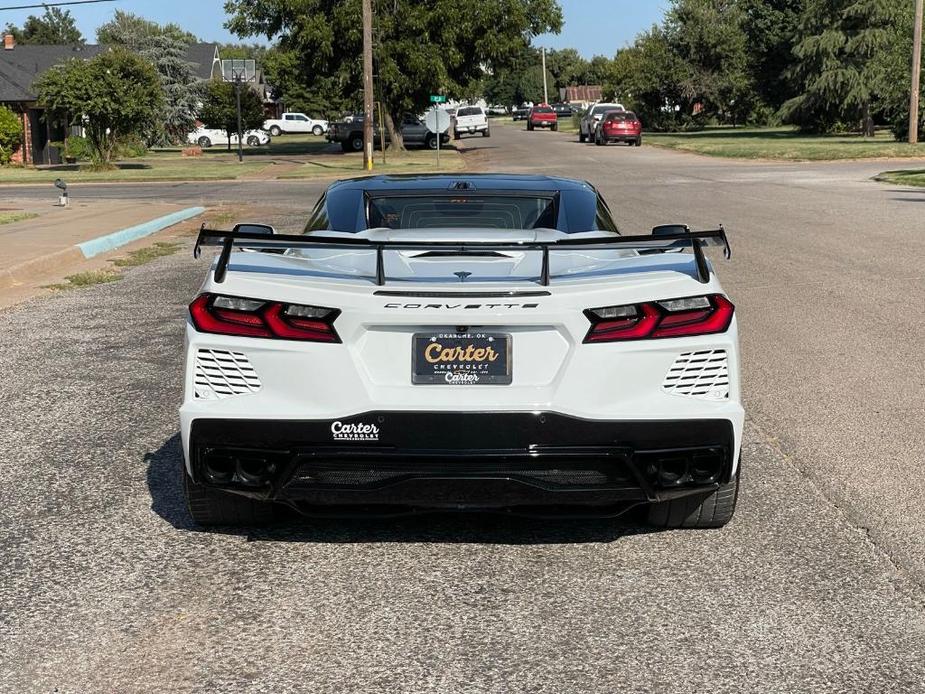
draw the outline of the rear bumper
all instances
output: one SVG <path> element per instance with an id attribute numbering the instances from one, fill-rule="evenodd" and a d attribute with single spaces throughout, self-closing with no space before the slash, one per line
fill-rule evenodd
<path id="1" fill-rule="evenodd" d="M 190 427 L 188 457 L 193 478 L 200 484 L 256 498 L 287 503 L 299 509 L 387 507 L 398 513 L 426 509 L 512 509 L 538 507 L 581 507 L 606 516 L 610 509 L 711 491 L 731 479 L 737 457 L 733 422 L 722 419 L 655 421 L 612 421 L 583 419 L 550 412 L 372 412 L 336 420 L 195 419 Z"/>
<path id="2" fill-rule="evenodd" d="M 530 120 L 529 122 L 532 127 L 537 128 L 553 127 L 557 126 L 558 120 Z"/>

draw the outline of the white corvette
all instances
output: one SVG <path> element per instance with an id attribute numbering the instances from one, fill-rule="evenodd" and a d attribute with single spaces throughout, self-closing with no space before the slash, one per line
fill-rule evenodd
<path id="1" fill-rule="evenodd" d="M 308 514 L 396 514 L 438 510 L 491 510 L 543 516 L 557 514 L 617 516 L 635 509 L 644 521 L 662 527 L 720 527 L 735 511 L 744 413 L 739 398 L 739 354 L 735 313 L 704 254 L 703 246 L 728 246 L 723 229 L 693 233 L 681 225 L 658 227 L 647 236 L 620 236 L 598 192 L 586 183 L 546 176 L 369 177 L 334 184 L 315 208 L 304 235 L 280 235 L 261 225 L 241 225 L 231 232 L 202 229 L 197 244 L 222 247 L 188 315 L 184 401 L 180 413 L 186 468 L 183 476 L 192 517 L 200 524 L 252 524 L 270 519 L 282 504 Z"/>

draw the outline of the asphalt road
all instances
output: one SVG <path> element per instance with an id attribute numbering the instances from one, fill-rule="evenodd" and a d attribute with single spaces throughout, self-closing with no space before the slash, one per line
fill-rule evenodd
<path id="1" fill-rule="evenodd" d="M 724 530 L 649 533 L 604 522 L 534 522 L 455 515 L 394 522 L 306 522 L 250 533 L 201 532 L 191 527 L 180 497 L 177 416 L 183 312 L 206 267 L 184 253 L 129 271 L 123 281 L 39 300 L 0 313 L 0 557 L 0 692 L 210 691 L 413 692 L 924 692 L 925 684 L 925 489 L 922 471 L 925 401 L 922 193 L 867 181 L 890 162 L 798 165 L 726 162 L 658 150 L 578 145 L 565 135 L 498 127 L 467 156 L 484 168 L 550 172 L 587 178 L 600 187 L 626 230 L 641 232 L 658 222 L 683 221 L 699 227 L 725 222 L 733 240 L 734 260 L 718 267 L 739 310 L 745 365 L 746 430 L 743 487 L 737 518 Z M 172 200 L 252 199 L 279 208 L 271 221 L 292 228 L 317 195 L 318 183 L 234 184 L 87 186 L 74 194 L 157 196 Z"/>

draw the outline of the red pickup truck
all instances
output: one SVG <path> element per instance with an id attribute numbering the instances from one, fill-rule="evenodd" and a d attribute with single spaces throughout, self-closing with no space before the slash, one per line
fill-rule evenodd
<path id="1" fill-rule="evenodd" d="M 553 108 L 547 104 L 540 104 L 533 107 L 530 111 L 527 120 L 527 130 L 531 131 L 537 128 L 549 128 L 554 131 L 558 131 L 557 116 Z"/>

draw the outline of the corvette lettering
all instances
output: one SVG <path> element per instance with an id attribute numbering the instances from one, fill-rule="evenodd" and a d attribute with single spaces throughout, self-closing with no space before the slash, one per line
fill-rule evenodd
<path id="1" fill-rule="evenodd" d="M 391 303 L 383 305 L 385 309 L 425 310 L 458 310 L 497 309 L 535 309 L 539 307 L 539 303 L 534 303 L 520 304 L 516 303 L 470 304 L 412 304 Z"/>
<path id="2" fill-rule="evenodd" d="M 427 362 L 434 364 L 442 363 L 495 362 L 499 356 L 491 346 L 478 348 L 470 344 L 464 349 L 459 346 L 451 348 L 444 348 L 439 342 L 433 342 L 425 349 L 424 356 Z"/>

